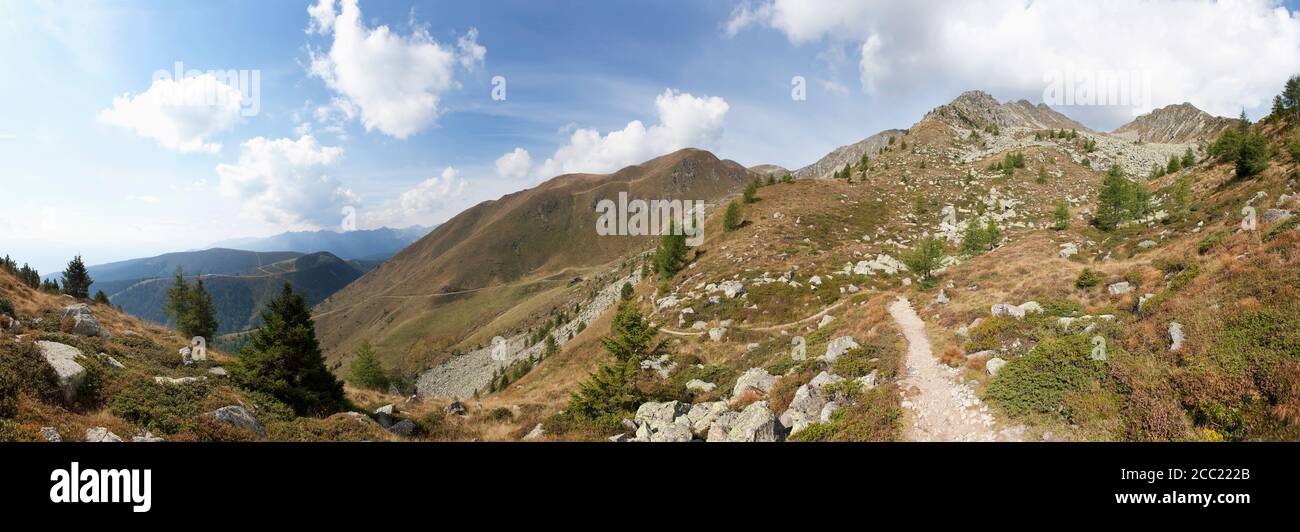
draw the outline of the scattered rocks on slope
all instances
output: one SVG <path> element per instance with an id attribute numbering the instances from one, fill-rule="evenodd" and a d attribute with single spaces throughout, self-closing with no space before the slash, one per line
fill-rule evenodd
<path id="1" fill-rule="evenodd" d="M 688 391 L 706 393 L 713 391 L 716 387 L 716 384 L 697 379 L 692 379 L 685 384 L 685 387 Z"/>
<path id="2" fill-rule="evenodd" d="M 48 442 L 62 442 L 61 436 L 55 427 L 41 427 L 40 432 L 41 436 Z"/>
<path id="3" fill-rule="evenodd" d="M 462 402 L 458 401 L 453 401 L 445 407 L 445 412 L 449 415 L 456 415 L 463 416 L 467 414 L 468 410 Z"/>
<path id="4" fill-rule="evenodd" d="M 545 436 L 545 431 L 542 423 L 538 423 L 521 439 L 528 440 L 532 440 L 541 438 Z"/>
<path id="5" fill-rule="evenodd" d="M 779 420 L 784 427 L 789 430 L 789 434 L 795 434 L 802 430 L 809 424 L 819 420 L 821 412 L 827 401 L 817 387 L 806 384 L 796 390 L 794 397 L 786 411 L 780 416 Z"/>
<path id="6" fill-rule="evenodd" d="M 994 375 L 1007 364 L 1007 361 L 999 357 L 995 357 L 988 360 L 985 365 L 987 371 L 990 376 Z"/>
<path id="7" fill-rule="evenodd" d="M 404 419 L 387 428 L 391 433 L 404 438 L 410 437 L 415 433 L 416 425 L 411 419 Z"/>
<path id="8" fill-rule="evenodd" d="M 1185 336 L 1183 325 L 1177 322 L 1171 322 L 1168 327 L 1169 335 L 1171 340 L 1170 351 L 1173 352 L 1179 351 L 1182 347 L 1186 337 Z"/>
<path id="9" fill-rule="evenodd" d="M 1107 289 L 1110 295 L 1115 296 L 1124 294 L 1132 291 L 1133 289 L 1130 283 L 1126 281 L 1122 281 L 1109 285 Z"/>
<path id="10" fill-rule="evenodd" d="M 747 390 L 752 389 L 759 391 L 765 396 L 770 390 L 777 378 L 769 373 L 763 368 L 751 368 L 738 378 L 732 392 L 732 396 L 738 398 Z"/>

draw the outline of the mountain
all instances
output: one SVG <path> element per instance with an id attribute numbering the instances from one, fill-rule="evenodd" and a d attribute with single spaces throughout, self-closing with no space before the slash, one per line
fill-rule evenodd
<path id="1" fill-rule="evenodd" d="M 239 249 L 253 251 L 290 251 L 302 253 L 328 252 L 345 259 L 383 260 L 427 234 L 432 228 L 417 226 L 412 226 L 403 229 L 383 228 L 342 232 L 326 230 L 303 232 L 288 232 L 264 238 L 244 238 L 227 240 L 215 243 L 210 247 Z"/>
<path id="2" fill-rule="evenodd" d="M 296 256 L 275 262 L 258 265 L 240 272 L 205 272 L 201 275 L 186 274 L 186 279 L 192 284 L 196 278 L 201 278 L 213 298 L 221 334 L 246 330 L 254 326 L 265 303 L 278 294 L 282 285 L 287 282 L 306 295 L 309 304 L 314 304 L 326 298 L 358 278 L 364 273 L 361 268 L 330 253 L 323 252 Z M 160 324 L 171 324 L 163 312 L 167 290 L 173 283 L 172 271 L 167 274 L 143 278 L 96 282 L 94 286 L 105 291 L 113 304 L 129 314 Z"/>
<path id="3" fill-rule="evenodd" d="M 938 120 L 960 129 L 973 129 L 982 130 L 994 126 L 998 128 L 1061 129 L 1068 129 L 1080 131 L 1091 131 L 1083 125 L 1043 104 L 1035 105 L 1025 100 L 1012 101 L 1001 103 L 984 91 L 966 91 L 949 103 L 935 108 L 925 115 L 926 119 Z"/>
<path id="4" fill-rule="evenodd" d="M 158 277 L 172 276 L 179 267 L 187 274 L 234 274 L 255 269 L 260 266 L 299 257 L 302 253 L 290 252 L 258 252 L 232 249 L 214 248 L 205 250 L 169 253 L 157 256 L 89 266 L 87 270 L 95 282 L 91 290 L 103 289 L 103 283 Z"/>
<path id="5" fill-rule="evenodd" d="M 538 186 L 478 204 L 441 225 L 317 307 L 314 314 L 327 356 L 336 359 L 355 348 L 361 340 L 370 340 L 385 359 L 394 364 L 429 365 L 454 350 L 475 346 L 520 324 L 526 314 L 546 310 L 588 288 L 573 282 L 605 271 L 610 263 L 646 250 L 655 244 L 657 236 L 601 236 L 596 233 L 597 202 L 604 199 L 617 201 L 621 191 L 631 198 L 701 200 L 712 203 L 737 192 L 754 178 L 743 166 L 698 149 L 686 149 L 608 174 L 566 174 Z"/>
<path id="6" fill-rule="evenodd" d="M 749 172 L 765 177 L 770 176 L 780 178 L 790 173 L 791 172 L 787 169 L 778 165 L 770 164 L 760 164 L 748 168 Z"/>
<path id="7" fill-rule="evenodd" d="M 1153 110 L 1116 129 L 1113 134 L 1131 140 L 1154 143 L 1193 143 L 1214 141 L 1224 130 L 1240 125 L 1240 120 L 1210 115 L 1189 103 L 1181 103 Z"/>
<path id="8" fill-rule="evenodd" d="M 827 154 L 817 161 L 794 172 L 794 176 L 798 178 L 822 178 L 829 177 L 835 172 L 842 169 L 846 164 L 856 165 L 864 154 L 873 157 L 889 144 L 891 138 L 903 134 L 904 130 L 892 129 L 877 133 L 853 144 L 839 147 Z"/>

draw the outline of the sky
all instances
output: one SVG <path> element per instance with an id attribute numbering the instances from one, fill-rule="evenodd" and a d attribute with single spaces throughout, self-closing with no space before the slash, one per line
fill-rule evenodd
<path id="1" fill-rule="evenodd" d="M 883 129 L 907 127 L 965 90 L 982 89 L 1002 100 L 1044 101 L 1096 130 L 1111 130 L 1145 111 L 1187 101 L 1216 115 L 1263 117 L 1286 77 L 1300 72 L 1300 16 L 1295 1 L 915 1 L 780 0 L 528 1 L 305 0 L 198 2 L 0 0 L 0 251 L 50 274 L 76 253 L 92 264 L 205 247 L 219 240 L 297 231 L 439 224 L 471 206 L 570 172 L 606 173 L 685 147 L 700 147 L 747 166 L 769 163 L 795 169 Z M 1133 91 L 1099 97 L 1094 81 L 1125 79 Z"/>

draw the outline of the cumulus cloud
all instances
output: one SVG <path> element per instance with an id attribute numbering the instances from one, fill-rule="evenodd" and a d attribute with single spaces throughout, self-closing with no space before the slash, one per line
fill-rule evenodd
<path id="1" fill-rule="evenodd" d="M 1300 69 L 1300 17 L 1271 0 L 1208 2 L 1157 0 L 1142 2 L 1106 2 L 977 0 L 947 3 L 940 10 L 926 2 L 806 0 L 765 0 L 736 7 L 725 29 L 730 35 L 756 24 L 781 31 L 792 44 L 827 41 L 833 46 L 851 45 L 856 52 L 861 85 L 867 93 L 905 91 L 920 84 L 933 85 L 942 81 L 956 88 L 1002 89 L 1025 95 L 1042 94 L 1049 74 L 1069 70 L 1077 72 L 1139 72 L 1149 74 L 1152 106 L 1188 101 L 1215 114 L 1234 116 L 1240 108 L 1266 104 L 1288 75 Z"/>
<path id="2" fill-rule="evenodd" d="M 220 81 L 209 72 L 201 75 L 177 79 L 167 78 L 155 79 L 148 90 L 137 95 L 125 94 L 114 98 L 112 107 L 102 110 L 97 116 L 101 122 L 134 131 L 138 136 L 153 139 L 166 148 L 181 152 L 200 152 L 215 153 L 220 151 L 222 144 L 208 140 L 212 136 L 232 129 L 242 121 L 240 90 Z"/>
<path id="3" fill-rule="evenodd" d="M 446 167 L 440 175 L 431 177 L 422 182 L 415 187 L 402 193 L 400 199 L 400 204 L 406 215 L 416 215 L 430 211 L 444 205 L 450 200 L 463 195 L 466 185 L 466 181 L 460 177 L 459 171 L 453 167 Z"/>
<path id="4" fill-rule="evenodd" d="M 339 224 L 341 207 L 360 203 L 358 197 L 325 172 L 343 156 L 342 148 L 319 145 L 314 137 L 306 135 L 296 140 L 287 138 L 273 139 L 259 137 L 243 142 L 237 164 L 219 164 L 215 170 L 220 179 L 219 189 L 223 195 L 240 200 L 246 213 L 260 218 L 266 222 L 282 226 L 322 228 Z"/>
<path id="5" fill-rule="evenodd" d="M 630 121 L 622 130 L 613 131 L 603 135 L 595 129 L 578 128 L 573 130 L 567 143 L 533 170 L 534 178 L 542 179 L 568 173 L 606 173 L 687 147 L 715 149 L 722 135 L 724 122 L 729 106 L 722 97 L 696 97 L 690 94 L 668 89 L 656 97 L 656 107 L 659 123 L 647 127 L 639 120 Z M 518 175 L 531 159 L 526 149 L 517 148 L 497 160 L 498 173 L 505 176 L 504 168 Z"/>
<path id="6" fill-rule="evenodd" d="M 357 0 L 321 0 L 308 8 L 310 18 L 307 32 L 333 37 L 328 51 L 310 50 L 310 75 L 317 77 L 356 108 L 357 114 L 367 131 L 376 130 L 401 140 L 434 125 L 440 112 L 442 94 L 457 86 L 454 75 L 457 64 L 469 67 L 482 63 L 487 49 L 477 43 L 478 30 L 472 29 L 454 46 L 441 44 L 433 39 L 426 29 L 417 27 L 408 35 L 398 34 L 385 25 L 369 27 L 365 24 Z"/>
<path id="7" fill-rule="evenodd" d="M 495 162 L 496 170 L 499 176 L 516 179 L 521 179 L 526 177 L 531 167 L 531 157 L 528 151 L 518 147 L 517 146 L 514 150 L 499 157 Z"/>

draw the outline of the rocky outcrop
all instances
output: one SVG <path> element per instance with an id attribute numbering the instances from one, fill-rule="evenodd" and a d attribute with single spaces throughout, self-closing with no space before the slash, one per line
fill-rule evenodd
<path id="1" fill-rule="evenodd" d="M 91 311 L 87 304 L 82 303 L 65 307 L 63 311 L 63 319 L 67 332 L 74 334 L 85 336 L 96 336 L 100 335 L 101 331 L 100 323 Z"/>
<path id="2" fill-rule="evenodd" d="M 1086 127 L 1043 104 L 1035 105 L 1025 100 L 1001 103 L 984 91 L 968 91 L 960 95 L 950 103 L 936 108 L 927 113 L 923 120 L 931 120 L 940 122 L 961 130 L 982 130 L 994 126 L 1000 129 L 1018 127 L 1041 130 L 1050 129 L 1064 129 L 1082 131 L 1089 131 Z"/>
<path id="3" fill-rule="evenodd" d="M 861 347 L 852 337 L 847 336 L 843 336 L 833 339 L 828 345 L 825 353 L 820 359 L 831 364 L 841 355 L 851 350 Z"/>
<path id="4" fill-rule="evenodd" d="M 1180 144 L 1214 140 L 1226 129 L 1236 126 L 1239 122 L 1233 119 L 1213 116 L 1188 103 L 1165 106 L 1142 115 L 1114 130 L 1113 134 L 1125 139 L 1151 143 Z"/>
<path id="5" fill-rule="evenodd" d="M 122 438 L 113 433 L 106 428 L 102 427 L 94 427 L 87 430 L 85 434 L 85 442 L 123 442 Z"/>
<path id="6" fill-rule="evenodd" d="M 780 426 L 777 417 L 771 412 L 766 401 L 757 401 L 747 406 L 733 421 L 727 438 L 728 442 L 773 442 L 778 441 Z"/>
<path id="7" fill-rule="evenodd" d="M 740 397 L 748 390 L 752 389 L 757 391 L 766 396 L 777 379 L 776 377 L 770 374 L 764 368 L 751 368 L 738 378 L 732 392 L 732 397 Z"/>

